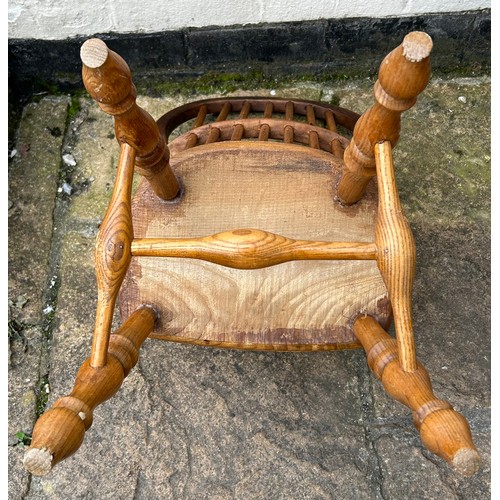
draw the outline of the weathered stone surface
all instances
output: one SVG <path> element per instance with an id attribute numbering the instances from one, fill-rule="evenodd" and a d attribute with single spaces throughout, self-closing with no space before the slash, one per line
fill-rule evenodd
<path id="1" fill-rule="evenodd" d="M 93 423 L 80 450 L 43 478 L 30 478 L 21 468 L 19 447 L 11 448 L 9 497 L 30 499 L 193 498 L 236 499 L 259 498 L 367 498 L 487 498 L 490 488 L 489 465 L 490 444 L 489 319 L 489 79 L 433 81 L 415 108 L 403 117 L 403 133 L 395 154 L 399 190 L 417 241 L 418 261 L 414 308 L 418 355 L 430 372 L 437 394 L 449 400 L 468 417 L 485 467 L 471 479 L 456 476 L 445 463 L 423 449 L 407 409 L 391 401 L 369 372 L 363 351 L 323 353 L 260 353 L 201 348 L 146 340 L 139 362 L 116 395 L 96 409 Z M 94 103 L 82 98 L 80 110 L 68 130 L 63 150 L 77 160 L 68 180 L 74 189 L 62 219 L 54 222 L 63 229 L 55 234 L 60 246 L 60 283 L 50 345 L 49 403 L 71 390 L 78 367 L 90 353 L 96 301 L 96 286 L 93 263 L 95 237 L 111 192 L 118 154 L 111 118 L 99 111 Z M 371 80 L 351 81 L 342 84 L 326 85 L 300 83 L 292 88 L 278 89 L 276 94 L 339 101 L 340 105 L 361 112 L 374 101 Z M 139 97 L 138 101 L 156 118 L 188 98 L 164 99 Z M 26 389 L 18 378 L 14 400 L 20 406 Z M 269 88 L 244 93 L 269 95 Z M 208 97 L 196 94 L 190 100 Z"/>
<path id="2" fill-rule="evenodd" d="M 40 320 L 44 310 L 43 296 L 46 283 L 55 203 L 61 165 L 61 147 L 64 135 L 68 98 L 46 98 L 37 103 L 31 103 L 25 109 L 18 136 L 16 153 L 9 166 L 9 297 L 15 304 L 21 296 L 27 300 L 22 307 L 13 306 L 13 312 L 16 319 L 23 322 L 32 323 Z"/>
<path id="3" fill-rule="evenodd" d="M 40 366 L 46 332 L 47 318 L 50 314 L 47 289 L 51 287 L 50 260 L 53 219 L 61 161 L 61 148 L 69 99 L 49 97 L 28 105 L 25 109 L 17 137 L 16 153 L 9 165 L 9 206 L 8 227 L 9 233 L 8 280 L 9 309 L 8 342 L 9 346 L 8 401 L 9 489 L 12 493 L 11 498 L 21 498 L 29 489 L 29 478 L 19 464 L 23 453 L 22 442 L 16 434 L 23 433 L 28 437 L 35 422 L 39 395 L 45 388 L 41 380 Z"/>

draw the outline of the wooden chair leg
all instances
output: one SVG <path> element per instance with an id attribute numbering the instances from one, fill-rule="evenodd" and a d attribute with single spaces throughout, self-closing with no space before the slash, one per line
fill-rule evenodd
<path id="1" fill-rule="evenodd" d="M 386 141 L 375 144 L 374 149 L 379 197 L 376 231 L 377 263 L 387 288 L 393 309 L 396 334 L 396 339 L 391 338 L 383 329 L 376 320 L 370 317 L 359 317 L 354 324 L 354 333 L 365 349 L 370 367 L 381 381 L 389 395 L 413 410 L 414 422 L 426 447 L 449 462 L 461 473 L 469 475 L 477 471 L 480 461 L 479 456 L 473 444 L 468 424 L 465 418 L 453 409 L 448 402 L 437 399 L 433 392 L 427 371 L 417 359 L 413 332 L 411 298 L 415 269 L 415 245 L 411 229 L 403 213 L 397 190 L 390 142 Z"/>
<path id="2" fill-rule="evenodd" d="M 456 412 L 448 402 L 439 399 L 434 395 L 428 373 L 422 364 L 417 361 L 417 368 L 411 372 L 404 371 L 399 361 L 396 342 L 380 325 L 374 318 L 366 316 L 357 318 L 354 324 L 354 333 L 363 346 L 367 356 L 367 361 L 370 368 L 381 381 L 388 394 L 393 398 L 413 410 L 414 424 L 419 431 L 423 443 L 430 451 L 446 460 L 459 472 L 465 475 L 472 475 L 480 468 L 480 457 L 473 443 L 469 426 L 467 420 L 460 413 Z"/>
<path id="3" fill-rule="evenodd" d="M 142 306 L 134 312 L 124 324 L 110 337 L 107 360 L 103 366 L 96 368 L 91 366 L 89 357 L 82 365 L 78 371 L 73 389 L 70 394 L 57 400 L 52 407 L 39 418 L 33 430 L 32 442 L 24 457 L 24 464 L 28 471 L 36 475 L 46 475 L 54 465 L 76 452 L 83 442 L 85 432 L 92 424 L 94 409 L 117 392 L 125 378 L 138 361 L 139 349 L 154 327 L 157 314 L 151 306 Z"/>
<path id="4" fill-rule="evenodd" d="M 95 252 L 95 263 L 98 294 L 94 334 L 90 359 L 91 366 L 95 368 L 102 366 L 106 363 L 109 338 L 115 306 L 120 288 L 131 261 L 131 244 L 133 240 L 133 231 L 131 205 L 131 197 L 135 158 L 136 154 L 135 150 L 127 144 L 121 144 L 120 153 L 116 177 L 113 191 L 108 208 L 97 236 Z"/>
<path id="5" fill-rule="evenodd" d="M 133 84 L 129 68 L 125 61 L 117 54 L 109 49 L 101 39 L 88 39 L 82 46 L 80 53 L 83 65 L 82 74 L 84 85 L 93 99 L 97 101 L 102 110 L 114 117 L 115 127 L 115 135 L 119 142 L 128 144 L 137 151 L 136 170 L 148 180 L 155 193 L 162 199 L 169 200 L 176 197 L 179 190 L 179 185 L 169 165 L 169 151 L 164 139 L 160 133 L 157 124 L 150 114 L 136 104 L 136 90 Z"/>
<path id="6" fill-rule="evenodd" d="M 121 145 L 116 181 L 107 212 L 101 225 L 96 244 L 95 259 L 98 295 L 95 327 L 91 355 L 80 367 L 72 393 L 56 401 L 53 407 L 39 418 L 33 431 L 32 444 L 23 461 L 27 469 L 34 474 L 41 475 L 48 473 L 55 464 L 75 452 L 82 443 L 85 432 L 92 424 L 92 414 L 95 407 L 112 396 L 120 387 L 124 379 L 137 361 L 139 349 L 145 339 L 153 329 L 157 314 L 151 307 L 144 306 L 136 310 L 114 335 L 110 334 L 113 314 L 118 293 L 131 259 L 131 243 L 133 239 L 132 219 L 130 201 L 136 151 L 127 143 Z"/>
<path id="7" fill-rule="evenodd" d="M 432 49 L 432 40 L 425 32 L 412 32 L 405 37 L 401 45 L 388 54 L 381 63 L 378 78 L 374 90 L 376 103 L 362 115 L 357 122 L 353 132 L 353 138 L 344 153 L 345 169 L 338 187 L 338 197 L 344 203 L 350 205 L 361 199 L 368 183 L 375 174 L 374 146 L 378 141 L 389 140 L 395 146 L 399 138 L 401 113 L 414 105 L 418 94 L 422 92 L 428 83 L 430 75 L 430 53 Z"/>

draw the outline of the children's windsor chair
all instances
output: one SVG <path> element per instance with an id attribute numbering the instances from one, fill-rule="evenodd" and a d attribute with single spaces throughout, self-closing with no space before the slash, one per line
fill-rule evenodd
<path id="1" fill-rule="evenodd" d="M 411 297 L 415 266 L 415 243 L 399 201 L 391 153 L 398 140 L 401 113 L 412 106 L 429 81 L 432 40 L 424 32 L 411 32 L 382 62 L 374 90 L 376 103 L 362 115 L 323 103 L 291 99 L 241 97 L 202 100 L 172 110 L 156 121 L 136 104 L 136 93 L 127 63 L 98 39 L 87 40 L 81 48 L 84 86 L 105 112 L 113 116 L 120 152 L 114 191 L 96 243 L 96 266 L 98 297 L 94 337 L 90 357 L 81 365 L 71 395 L 60 398 L 36 423 L 31 444 L 23 463 L 34 474 L 46 474 L 55 464 L 75 452 L 81 444 L 96 406 L 113 395 L 136 363 L 141 343 L 149 337 L 202 345 L 248 349 L 311 351 L 364 347 L 369 365 L 391 396 L 410 408 L 424 445 L 466 475 L 476 472 L 480 461 L 465 418 L 433 393 L 429 376 L 416 357 L 412 326 Z M 122 326 L 111 334 L 112 317 L 119 293 Z M 134 169 L 146 178 L 131 198 Z M 385 332 L 393 317 L 397 339 Z M 191 128 L 169 142 L 172 131 Z"/>

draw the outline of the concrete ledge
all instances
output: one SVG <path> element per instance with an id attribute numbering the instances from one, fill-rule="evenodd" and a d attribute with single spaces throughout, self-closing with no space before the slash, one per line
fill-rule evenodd
<path id="1" fill-rule="evenodd" d="M 487 10 L 396 18 L 320 19 L 313 21 L 195 29 L 187 29 L 149 34 L 125 34 L 103 33 L 94 35 L 104 39 L 110 47 L 126 59 L 133 71 L 136 82 L 142 78 L 180 78 L 205 74 L 208 69 L 224 73 L 247 73 L 256 69 L 275 75 L 327 75 L 333 79 L 348 76 L 365 76 L 376 72 L 380 60 L 390 49 L 399 44 L 406 33 L 413 30 L 427 31 L 434 39 L 433 68 L 435 73 L 457 72 L 470 75 L 490 72 L 490 56 L 491 10 Z M 9 39 L 9 83 L 26 92 L 53 85 L 65 88 L 81 88 L 79 48 L 87 36 L 57 41 Z"/>

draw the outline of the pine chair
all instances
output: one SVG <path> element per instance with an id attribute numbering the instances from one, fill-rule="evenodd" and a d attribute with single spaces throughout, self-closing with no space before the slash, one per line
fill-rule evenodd
<path id="1" fill-rule="evenodd" d="M 278 351 L 317 351 L 364 347 L 368 364 L 391 397 L 410 408 L 424 445 L 465 475 L 474 474 L 480 462 L 466 419 L 433 393 L 428 373 L 416 357 L 412 320 L 411 296 L 415 269 L 415 243 L 398 197 L 391 151 L 399 139 L 401 113 L 413 106 L 429 80 L 432 39 L 424 32 L 412 32 L 382 61 L 374 90 L 375 102 L 362 116 L 337 106 L 307 100 L 246 97 L 211 99 L 186 104 L 165 114 L 157 122 L 136 104 L 136 92 L 127 63 L 98 39 L 87 40 L 81 48 L 84 86 L 104 111 L 113 116 L 120 153 L 114 190 L 97 239 L 95 256 L 98 292 L 95 328 L 90 357 L 80 366 L 71 395 L 60 398 L 37 422 L 23 463 L 30 472 L 41 476 L 80 447 L 97 405 L 113 396 L 137 361 L 140 347 L 147 337 L 207 346 Z M 118 298 L 123 326 L 111 334 L 112 317 Z M 132 198 L 133 171 L 145 177 Z M 396 339 L 386 332 L 393 319 Z"/>

